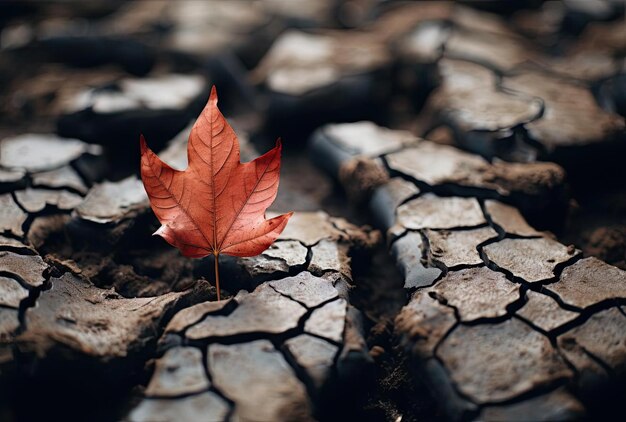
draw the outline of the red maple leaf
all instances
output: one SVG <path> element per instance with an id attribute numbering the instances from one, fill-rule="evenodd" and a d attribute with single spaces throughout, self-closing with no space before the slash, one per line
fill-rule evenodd
<path id="1" fill-rule="evenodd" d="M 281 143 L 277 141 L 275 148 L 250 163 L 241 163 L 237 136 L 217 107 L 217 94 L 214 86 L 207 104 L 192 128 L 188 143 L 188 168 L 183 171 L 175 170 L 161 160 L 147 145 L 143 135 L 140 139 L 141 149 L 141 175 L 152 209 L 162 225 L 155 233 L 180 250 L 184 256 L 196 258 L 215 255 L 216 285 L 219 297 L 218 256 L 222 254 L 244 257 L 258 255 L 269 247 L 281 233 L 293 213 L 284 214 L 269 220 L 265 218 L 265 211 L 275 200 L 279 183 Z"/>

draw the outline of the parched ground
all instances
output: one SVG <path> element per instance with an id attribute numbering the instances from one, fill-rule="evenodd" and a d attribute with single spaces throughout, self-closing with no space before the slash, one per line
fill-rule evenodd
<path id="1" fill-rule="evenodd" d="M 265 0 L 259 1 L 164 2 L 8 3 L 0 23 L 0 420 L 249 421 L 366 420 L 377 421 L 618 419 L 626 389 L 626 25 L 623 3 L 609 1 L 431 2 Z M 185 169 L 188 131 L 216 84 L 221 108 L 239 136 L 243 161 L 252 160 L 282 136 L 284 148 L 280 193 L 269 213 L 297 211 L 276 243 L 256 258 L 220 258 L 223 301 L 216 301 L 212 258 L 189 260 L 152 233 L 158 228 L 138 174 L 140 132 L 171 167 Z"/>

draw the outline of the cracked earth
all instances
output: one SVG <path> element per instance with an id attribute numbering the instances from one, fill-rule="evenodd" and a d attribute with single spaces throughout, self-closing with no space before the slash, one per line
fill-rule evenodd
<path id="1" fill-rule="evenodd" d="M 521 2 L 525 8 L 486 3 L 486 9 L 449 2 L 326 1 L 316 3 L 271 1 L 202 3 L 132 2 L 121 6 L 95 2 L 88 7 L 35 4 L 0 21 L 0 98 L 0 415 L 1 420 L 40 420 L 43 416 L 66 420 L 182 421 L 431 420 L 572 420 L 616 417 L 626 390 L 626 237 L 624 57 L 626 50 L 623 6 L 600 0 L 585 8 L 573 2 Z M 297 211 L 277 241 L 258 257 L 220 259 L 224 300 L 216 302 L 212 257 L 191 261 L 151 234 L 159 228 L 138 175 L 138 133 L 144 133 L 164 161 L 179 170 L 187 166 L 187 136 L 214 83 L 220 92 L 220 105 L 240 138 L 242 160 L 249 161 L 281 135 L 285 148 L 279 196 L 268 214 Z"/>

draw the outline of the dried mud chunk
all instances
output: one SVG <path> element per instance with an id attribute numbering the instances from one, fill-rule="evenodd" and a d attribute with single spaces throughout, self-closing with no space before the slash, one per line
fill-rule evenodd
<path id="1" fill-rule="evenodd" d="M 402 345 L 416 355 L 421 359 L 432 357 L 435 349 L 444 336 L 457 322 L 453 308 L 444 305 L 428 295 L 426 291 L 417 291 L 408 304 L 400 312 L 395 320 L 395 330 L 397 334 L 401 336 Z"/>
<path id="2" fill-rule="evenodd" d="M 354 123 L 334 124 L 326 125 L 316 130 L 310 139 L 309 144 L 310 155 L 316 164 L 334 177 L 339 177 L 346 190 L 357 198 L 367 193 L 362 189 L 370 189 L 388 178 L 387 172 L 379 157 L 384 154 L 399 150 L 418 141 L 416 137 L 407 131 L 391 130 L 377 125 L 369 121 L 363 121 Z M 359 191 L 359 185 L 364 185 Z M 353 187 L 354 182 L 358 185 Z"/>
<path id="3" fill-rule="evenodd" d="M 28 216 L 16 203 L 11 195 L 12 194 L 4 194 L 0 196 L 0 228 L 1 232 L 9 232 L 16 236 L 23 236 L 24 233 L 22 228 Z"/>
<path id="4" fill-rule="evenodd" d="M 339 180 L 344 188 L 349 199 L 357 204 L 367 199 L 375 188 L 382 185 L 389 180 L 389 175 L 380 159 L 372 159 L 365 157 L 357 157 L 343 162 L 339 170 Z"/>
<path id="5" fill-rule="evenodd" d="M 442 84 L 433 95 L 433 105 L 438 109 L 463 132 L 476 131 L 509 131 L 515 126 L 533 120 L 542 112 L 542 102 L 538 99 L 502 92 L 496 88 L 496 75 L 488 69 L 476 64 L 455 60 L 444 59 L 439 62 Z"/>
<path id="6" fill-rule="evenodd" d="M 21 180 L 25 175 L 25 172 L 21 170 L 9 170 L 0 168 L 0 183 L 6 183 L 17 182 Z"/>
<path id="7" fill-rule="evenodd" d="M 380 233 L 366 226 L 360 227 L 354 225 L 342 218 L 331 217 L 326 213 L 322 211 L 315 212 L 298 212 L 293 215 L 285 229 L 278 238 L 278 241 L 295 240 L 300 242 L 308 247 L 314 246 L 323 240 L 334 241 L 354 248 L 367 250 L 375 246 L 380 239 Z M 268 218 L 275 216 L 275 213 L 269 212 Z"/>
<path id="8" fill-rule="evenodd" d="M 565 324 L 578 317 L 578 313 L 566 310 L 560 307 L 556 301 L 549 296 L 530 290 L 526 292 L 527 303 L 516 313 L 521 316 L 536 326 L 548 332 Z"/>
<path id="9" fill-rule="evenodd" d="M 82 203 L 83 199 L 81 196 L 67 191 L 56 190 L 36 189 L 29 188 L 15 192 L 17 200 L 28 213 L 36 213 L 44 210 L 45 207 L 49 205 L 54 206 L 60 210 L 70 210 Z"/>
<path id="10" fill-rule="evenodd" d="M 70 166 L 65 166 L 58 169 L 37 173 L 32 175 L 33 185 L 36 187 L 61 188 L 68 188 L 86 195 L 88 188 L 75 170 Z"/>
<path id="11" fill-rule="evenodd" d="M 53 348 L 68 349 L 78 353 L 101 359 L 126 358 L 131 354 L 145 347 L 145 342 L 154 336 L 157 328 L 166 313 L 177 307 L 179 302 L 199 293 L 192 291 L 177 293 L 170 293 L 157 297 L 125 299 L 112 290 L 101 289 L 70 274 L 66 274 L 61 277 L 51 279 L 52 288 L 42 292 L 36 307 L 27 309 L 25 317 L 27 329 L 18 340 L 18 346 L 23 351 L 31 351 L 44 358 Z"/>
<path id="12" fill-rule="evenodd" d="M 0 249 L 7 249 L 17 251 L 21 254 L 36 254 L 36 251 L 31 246 L 26 244 L 19 240 L 4 236 L 0 235 Z"/>
<path id="13" fill-rule="evenodd" d="M 321 240 L 318 244 L 311 247 L 311 259 L 308 270 L 314 274 L 321 275 L 329 271 L 335 271 L 344 275 L 348 278 L 351 278 L 350 258 L 348 257 L 346 248 L 336 242 L 329 240 Z"/>
<path id="14" fill-rule="evenodd" d="M 48 268 L 48 266 L 39 255 L 22 255 L 6 251 L 0 251 L 0 271 L 7 272 L 17 276 L 24 283 L 29 286 L 34 288 L 42 286 L 45 281 L 43 274 Z"/>
<path id="15" fill-rule="evenodd" d="M 544 385 L 549 385 L 563 378 L 571 377 L 572 373 L 551 345 L 548 339 L 517 319 L 510 319 L 498 324 L 485 324 L 474 326 L 459 326 L 444 340 L 438 350 L 438 354 L 461 392 L 478 403 L 483 403 L 507 400 Z"/>
<path id="16" fill-rule="evenodd" d="M 374 190 L 370 200 L 369 207 L 377 220 L 384 229 L 389 229 L 395 224 L 397 207 L 403 202 L 413 196 L 417 195 L 421 191 L 412 183 L 399 178 L 392 178 L 389 182 L 381 186 Z"/>
<path id="17" fill-rule="evenodd" d="M 491 184 L 496 185 L 499 193 L 503 195 L 512 194 L 523 194 L 532 199 L 537 200 L 547 195 L 555 196 L 559 195 L 564 188 L 566 181 L 566 174 L 563 168 L 556 164 L 547 162 L 516 163 L 494 159 L 492 166 L 490 166 L 483 176 L 486 185 Z M 551 201 L 564 200 L 561 198 L 557 197 Z"/>
<path id="18" fill-rule="evenodd" d="M 255 79 L 264 81 L 271 90 L 275 92 L 295 96 L 332 84 L 342 76 L 359 74 L 377 69 L 387 64 L 390 58 L 383 44 L 369 34 L 321 32 L 310 34 L 292 30 L 284 33 L 277 39 L 254 71 Z"/>
<path id="19" fill-rule="evenodd" d="M 401 57 L 408 62 L 414 62 L 430 64 L 436 62 L 441 56 L 445 42 L 450 35 L 450 29 L 442 22 L 425 22 L 418 26 L 399 41 L 398 48 Z"/>
<path id="20" fill-rule="evenodd" d="M 510 163 L 502 161 L 489 162 L 477 155 L 465 152 L 451 146 L 441 145 L 427 141 L 423 141 L 415 146 L 386 156 L 389 167 L 393 170 L 411 177 L 419 182 L 432 186 L 438 186 L 454 194 L 466 188 L 484 189 L 486 194 L 492 197 L 498 195 L 510 197 L 527 208 L 538 208 L 543 206 L 548 195 L 548 201 L 558 201 L 565 184 L 565 171 L 554 163 Z"/>
<path id="21" fill-rule="evenodd" d="M 209 382 L 204 369 L 202 352 L 199 349 L 191 347 L 176 347 L 167 351 L 164 356 L 156 361 L 155 371 L 145 392 L 145 396 L 166 397 L 171 397 L 196 393 L 205 390 L 209 389 Z"/>
<path id="22" fill-rule="evenodd" d="M 82 219 L 102 224 L 109 223 L 115 223 L 127 217 L 138 210 L 146 210 L 148 207 L 148 198 L 141 182 L 137 177 L 132 176 L 118 182 L 104 182 L 93 187 L 84 200 L 75 210 L 75 214 Z"/>
<path id="23" fill-rule="evenodd" d="M 408 131 L 394 130 L 379 126 L 372 122 L 366 121 L 352 123 L 326 125 L 322 129 L 323 133 L 331 139 L 336 146 L 354 156 L 363 156 L 373 158 L 399 150 L 418 141 L 416 137 Z"/>
<path id="24" fill-rule="evenodd" d="M 280 293 L 309 308 L 312 308 L 320 305 L 323 303 L 338 297 L 338 291 L 330 282 L 322 278 L 317 277 L 307 272 L 302 272 L 293 277 L 289 277 L 274 281 L 269 282 L 271 287 Z"/>
<path id="25" fill-rule="evenodd" d="M 299 267 L 303 267 L 307 259 L 308 249 L 299 242 L 287 240 L 285 241 L 277 241 L 261 254 L 253 257 L 242 258 L 238 260 L 250 277 L 254 280 L 262 281 L 277 273 L 283 273 L 287 274 Z"/>
<path id="26" fill-rule="evenodd" d="M 103 114 L 127 111 L 142 108 L 154 110 L 176 110 L 186 108 L 193 99 L 202 92 L 205 87 L 205 81 L 201 76 L 193 75 L 168 74 L 150 78 L 131 78 L 123 79 L 117 83 L 117 89 L 100 90 L 96 89 L 87 90 L 79 94 L 66 112 L 72 112 L 89 109 L 98 114 Z"/>
<path id="27" fill-rule="evenodd" d="M 427 141 L 422 141 L 418 145 L 387 155 L 386 159 L 391 169 L 412 177 L 419 181 L 432 186 L 448 183 L 452 183 L 461 185 L 482 187 L 481 175 L 490 165 L 486 160 L 477 155 L 465 152 L 453 147 L 437 144 Z"/>
<path id="28" fill-rule="evenodd" d="M 198 339 L 216 337 L 225 337 L 258 332 L 273 334 L 281 333 L 297 327 L 300 319 L 306 312 L 306 308 L 296 302 L 282 295 L 267 284 L 263 284 L 251 293 L 240 291 L 234 299 L 238 305 L 229 315 L 208 315 L 200 322 L 189 328 L 186 333 L 188 339 Z"/>
<path id="29" fill-rule="evenodd" d="M 454 58 L 462 58 L 468 60 L 483 63 L 503 71 L 509 70 L 525 62 L 538 58 L 539 54 L 535 51 L 531 45 L 524 43 L 522 38 L 508 36 L 502 34 L 496 37 L 485 32 L 457 30 L 452 32 L 451 36 L 446 40 L 444 56 Z"/>
<path id="30" fill-rule="evenodd" d="M 391 248 L 391 253 L 396 262 L 396 265 L 404 277 L 404 288 L 409 289 L 422 287 L 430 285 L 438 278 L 441 273 L 441 269 L 430 267 L 426 267 L 422 260 L 422 250 L 424 246 L 422 238 L 420 234 L 415 232 L 409 232 L 394 242 Z"/>
<path id="31" fill-rule="evenodd" d="M 515 207 L 493 200 L 485 200 L 485 210 L 493 223 L 503 229 L 505 233 L 521 236 L 539 236 L 543 234 L 535 230 L 529 225 L 519 211 Z"/>
<path id="32" fill-rule="evenodd" d="M 271 258 L 262 254 L 254 257 L 248 257 L 239 259 L 238 261 L 247 274 L 252 280 L 259 281 L 263 281 L 269 278 L 273 275 L 282 273 L 285 274 L 289 273 L 290 267 L 283 260 Z"/>
<path id="33" fill-rule="evenodd" d="M 358 374 L 363 375 L 363 371 L 370 369 L 373 360 L 369 354 L 369 350 L 363 334 L 364 332 L 364 318 L 362 313 L 352 305 L 348 305 L 346 311 L 345 326 L 343 336 L 343 342 L 340 354 L 337 361 L 337 371 L 340 378 L 348 379 L 352 379 Z"/>
<path id="34" fill-rule="evenodd" d="M 14 118 L 23 120 L 30 119 L 34 116 L 46 119 L 56 119 L 66 106 L 68 100 L 87 86 L 97 86 L 121 77 L 125 73 L 110 67 L 100 67 L 82 68 L 70 67 L 46 60 L 38 62 L 34 72 L 21 72 L 18 79 L 19 88 L 13 90 L 4 110 Z M 58 22 L 63 26 L 71 25 L 70 19 L 64 19 Z M 19 99 L 21 106 L 15 108 L 15 101 Z M 77 40 L 83 37 L 72 37 Z"/>
<path id="35" fill-rule="evenodd" d="M 19 282 L 11 278 L 0 276 L 0 305 L 12 308 L 18 309 L 22 300 L 28 297 L 28 290 L 21 286 Z"/>
<path id="36" fill-rule="evenodd" d="M 368 226 L 357 226 L 350 223 L 347 219 L 336 217 L 331 217 L 331 224 L 343 235 L 337 238 L 341 244 L 343 242 L 347 243 L 356 250 L 362 252 L 376 247 L 381 242 L 381 233 Z"/>
<path id="37" fill-rule="evenodd" d="M 531 420 L 539 422 L 550 421 L 581 420 L 585 415 L 585 411 L 583 405 L 563 387 L 561 387 L 551 392 L 516 403 L 507 405 L 486 407 L 480 414 L 477 419 L 481 421 L 500 421 L 523 422 Z"/>
<path id="38" fill-rule="evenodd" d="M 427 230 L 425 233 L 430 245 L 430 251 L 432 258 L 444 264 L 447 268 L 451 268 L 463 265 L 478 265 L 483 263 L 482 259 L 478 253 L 477 246 L 489 239 L 497 237 L 498 233 L 490 227 L 484 227 L 479 229 L 454 231 L 440 230 L 442 231 Z"/>
<path id="39" fill-rule="evenodd" d="M 169 422 L 173 421 L 188 422 L 194 422 L 203 420 L 210 421 L 221 421 L 226 420 L 230 407 L 223 399 L 213 392 L 208 391 L 203 393 L 186 397 L 171 399 L 144 399 L 131 413 L 128 417 L 129 422 Z"/>
<path id="40" fill-rule="evenodd" d="M 270 24 L 270 16 L 261 5 L 256 3 L 248 4 L 246 8 L 241 8 L 239 4 L 227 2 L 216 2 L 208 9 L 194 1 L 190 1 L 175 5 L 167 4 L 165 14 L 171 27 L 166 36 L 164 42 L 168 48 L 204 59 L 223 53 L 235 51 L 245 63 L 258 60 L 257 56 L 267 49 L 266 40 L 272 33 L 264 33 L 274 27 Z M 155 25 L 162 20 L 156 19 Z"/>
<path id="41" fill-rule="evenodd" d="M 87 144 L 79 140 L 62 138 L 52 134 L 25 134 L 10 138 L 5 138 L 0 143 L 0 166 L 11 169 L 21 169 L 32 172 L 52 170 L 63 166 L 85 154 L 100 155 L 101 147 Z"/>
<path id="42" fill-rule="evenodd" d="M 514 277 L 522 279 L 529 283 L 533 283 L 555 278 L 554 271 L 558 265 L 565 263 L 577 256 L 581 252 L 565 246 L 556 241 L 546 238 L 537 238 L 535 239 L 504 239 L 498 242 L 486 245 L 483 249 L 489 261 L 501 268 L 512 273 Z"/>
<path id="43" fill-rule="evenodd" d="M 304 385 L 298 380 L 293 370 L 269 341 L 265 340 L 260 340 L 252 342 L 232 345 L 213 344 L 208 347 L 208 367 L 213 383 L 218 390 L 235 402 L 235 412 L 234 419 L 251 420 L 311 420 L 308 399 Z"/>
<path id="44" fill-rule="evenodd" d="M 171 321 L 168 324 L 165 330 L 166 333 L 171 332 L 182 332 L 187 328 L 200 321 L 204 317 L 213 313 L 218 313 L 227 307 L 231 307 L 233 298 L 225 300 L 217 301 L 214 302 L 210 301 L 199 303 L 181 310 L 175 314 Z"/>
<path id="45" fill-rule="evenodd" d="M 282 260 L 289 268 L 302 265 L 306 262 L 307 250 L 300 242 L 294 241 L 277 241 L 271 245 L 268 249 L 263 252 L 263 254 L 272 258 Z"/>
<path id="46" fill-rule="evenodd" d="M 604 141 L 624 131 L 625 126 L 623 118 L 615 114 L 607 113 L 598 106 L 590 90 L 581 85 L 538 72 L 528 72 L 519 75 L 505 78 L 503 82 L 504 87 L 529 95 L 541 97 L 545 104 L 545 110 L 541 118 L 525 124 L 531 137 L 540 143 L 549 151 L 566 146 L 576 146 L 600 142 Z M 570 100 L 576 98 L 575 103 Z"/>
<path id="47" fill-rule="evenodd" d="M 345 235 L 334 226 L 329 215 L 322 211 L 317 212 L 299 213 L 295 213 L 279 237 L 282 240 L 297 240 L 308 246 L 312 246 L 323 239 L 339 239 Z"/>
<path id="48" fill-rule="evenodd" d="M 418 187 L 413 183 L 398 177 L 391 179 L 386 183 L 376 189 L 373 193 L 370 204 L 370 208 L 374 211 L 378 218 L 384 223 L 384 227 L 388 229 L 395 223 L 395 210 L 401 203 L 413 196 L 417 195 L 420 191 Z"/>
<path id="49" fill-rule="evenodd" d="M 347 302 L 343 299 L 337 299 L 317 309 L 316 308 L 305 323 L 304 329 L 306 333 L 313 334 L 336 342 L 341 343 L 343 336 L 347 307 Z"/>
<path id="50" fill-rule="evenodd" d="M 139 134 L 143 133 L 153 149 L 159 150 L 189 124 L 189 121 L 200 113 L 208 95 L 208 87 L 203 77 L 198 75 L 163 74 L 148 78 L 120 78 L 97 87 L 84 90 L 72 98 L 61 117 L 57 121 L 57 131 L 66 136 L 75 137 L 89 142 L 108 146 L 109 158 L 116 163 L 114 170 L 135 169 L 140 151 L 134 149 L 128 149 L 128 145 L 134 145 L 137 141 Z M 113 156 L 111 151 L 126 150 L 126 153 Z"/>
<path id="51" fill-rule="evenodd" d="M 585 308 L 599 302 L 617 299 L 626 299 L 626 271 L 620 269 L 612 266 L 592 257 L 583 259 L 564 269 L 558 282 L 549 285 L 547 288 L 557 294 L 566 303 L 581 308 Z"/>
<path id="52" fill-rule="evenodd" d="M 487 222 L 482 212 L 479 202 L 474 198 L 448 197 L 439 197 L 431 193 L 425 194 L 402 205 L 397 210 L 397 223 L 408 229 L 418 230 L 419 229 L 449 229 L 459 227 L 471 227 L 486 224 Z"/>
<path id="53" fill-rule="evenodd" d="M 586 352 L 599 359 L 619 375 L 626 373 L 626 330 L 626 316 L 615 307 L 607 310 L 600 311 L 591 316 L 585 323 L 570 330 L 558 338 L 558 344 L 564 351 L 565 356 L 569 359 L 571 354 Z M 576 361 L 575 356 L 571 361 Z M 579 348 L 573 347 L 574 344 Z"/>
<path id="54" fill-rule="evenodd" d="M 502 273 L 493 271 L 485 267 L 479 267 L 450 272 L 434 285 L 429 291 L 436 292 L 436 299 L 440 301 L 444 299 L 446 304 L 457 309 L 459 317 L 462 321 L 470 321 L 482 318 L 493 318 L 505 315 L 507 306 L 519 299 L 518 286 L 508 280 Z"/>
<path id="55" fill-rule="evenodd" d="M 338 347 L 324 340 L 305 334 L 289 339 L 285 342 L 284 346 L 287 351 L 293 358 L 299 366 L 303 368 L 311 379 L 316 389 L 320 389 L 326 382 L 330 376 L 334 362 L 335 357 L 339 351 Z"/>

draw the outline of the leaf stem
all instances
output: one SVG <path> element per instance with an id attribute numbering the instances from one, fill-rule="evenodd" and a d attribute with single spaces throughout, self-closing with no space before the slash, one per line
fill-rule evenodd
<path id="1" fill-rule="evenodd" d="M 214 253 L 215 261 L 215 277 L 216 283 L 217 297 L 217 301 L 220 301 L 220 292 L 219 271 L 219 253 Z"/>

